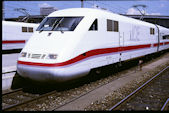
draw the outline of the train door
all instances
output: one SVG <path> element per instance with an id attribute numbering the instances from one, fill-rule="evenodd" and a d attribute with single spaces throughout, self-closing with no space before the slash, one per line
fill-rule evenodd
<path id="1" fill-rule="evenodd" d="M 157 53 L 159 51 L 159 47 L 161 34 L 159 30 L 159 28 L 155 23 L 155 25 L 157 28 L 157 34 L 158 32 L 157 37 L 158 42 L 157 47 Z"/>
<path id="2" fill-rule="evenodd" d="M 124 43 L 124 32 L 119 32 L 119 52 L 120 54 L 119 61 L 120 63 L 122 58 L 122 54 Z"/>
<path id="3" fill-rule="evenodd" d="M 123 47 L 124 45 L 124 32 L 119 32 L 119 47 Z"/>

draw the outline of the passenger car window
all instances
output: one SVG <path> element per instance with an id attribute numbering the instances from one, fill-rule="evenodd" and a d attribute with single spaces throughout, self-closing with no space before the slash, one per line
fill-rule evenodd
<path id="1" fill-rule="evenodd" d="M 28 32 L 33 32 L 33 28 L 32 27 L 28 27 Z"/>
<path id="2" fill-rule="evenodd" d="M 118 32 L 119 26 L 118 21 L 113 21 L 114 23 L 114 27 L 113 31 Z"/>
<path id="3" fill-rule="evenodd" d="M 164 34 L 163 39 L 169 39 L 169 35 L 165 35 Z"/>
<path id="4" fill-rule="evenodd" d="M 113 31 L 112 20 L 107 19 L 107 31 Z"/>
<path id="5" fill-rule="evenodd" d="M 98 29 L 98 20 L 96 18 L 95 20 L 92 24 L 89 29 L 89 31 L 97 31 Z"/>
<path id="6" fill-rule="evenodd" d="M 118 26 L 118 21 L 114 21 L 109 19 L 107 19 L 107 31 L 111 31 L 118 32 L 118 28 L 119 24 Z"/>
<path id="7" fill-rule="evenodd" d="M 150 28 L 150 34 L 153 35 L 155 34 L 154 29 L 155 28 Z"/>
<path id="8" fill-rule="evenodd" d="M 22 27 L 22 32 L 27 32 L 27 27 Z"/>

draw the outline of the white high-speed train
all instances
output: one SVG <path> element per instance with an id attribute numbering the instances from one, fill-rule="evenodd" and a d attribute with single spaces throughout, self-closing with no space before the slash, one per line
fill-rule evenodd
<path id="1" fill-rule="evenodd" d="M 39 24 L 31 23 L 18 22 L 6 21 L 2 21 L 2 50 L 7 50 L 22 49 L 24 46 L 26 42 L 32 35 L 35 31 Z"/>
<path id="2" fill-rule="evenodd" d="M 169 48 L 169 29 L 156 25 L 142 21 L 127 17 L 116 14 L 106 11 L 98 9 L 82 8 L 73 8 L 71 9 L 67 9 L 54 12 L 49 15 L 42 21 L 37 30 L 29 40 L 21 52 L 17 62 L 17 71 L 20 76 L 34 80 L 39 81 L 47 81 L 64 82 L 78 78 L 87 75 L 92 69 L 119 62 L 124 61 L 143 56 L 167 49 Z"/>

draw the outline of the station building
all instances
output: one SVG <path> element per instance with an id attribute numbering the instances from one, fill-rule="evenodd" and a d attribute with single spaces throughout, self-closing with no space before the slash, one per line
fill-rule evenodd
<path id="1" fill-rule="evenodd" d="M 53 7 L 41 7 L 40 10 L 40 15 L 48 15 L 53 12 L 59 10 L 57 8 Z"/>

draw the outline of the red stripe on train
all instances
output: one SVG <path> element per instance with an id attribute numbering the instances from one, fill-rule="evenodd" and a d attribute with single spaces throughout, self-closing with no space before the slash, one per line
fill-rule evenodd
<path id="1" fill-rule="evenodd" d="M 151 44 L 146 44 L 148 45 L 139 45 L 133 46 L 119 47 L 111 48 L 97 49 L 89 51 L 84 54 L 82 54 L 76 57 L 64 62 L 58 63 L 54 63 L 50 64 L 46 63 L 39 63 L 31 62 L 19 61 L 16 63 L 20 64 L 29 65 L 39 66 L 52 67 L 64 66 L 75 63 L 76 62 L 80 61 L 89 57 L 103 54 L 112 53 L 118 52 L 121 51 L 126 51 L 130 50 L 139 49 L 151 47 Z"/>
<path id="2" fill-rule="evenodd" d="M 169 42 L 164 42 L 164 44 L 169 44 Z"/>
<path id="3" fill-rule="evenodd" d="M 169 42 L 163 42 L 159 44 L 160 45 L 165 45 L 169 44 Z M 156 47 L 157 46 L 158 46 L 158 43 L 152 45 Z"/>
<path id="4" fill-rule="evenodd" d="M 1 44 L 5 44 L 18 43 L 25 43 L 27 41 L 23 40 L 6 40 L 1 42 L 3 43 Z"/>

